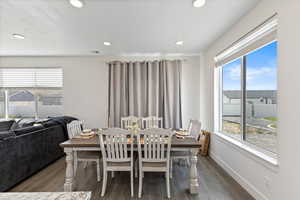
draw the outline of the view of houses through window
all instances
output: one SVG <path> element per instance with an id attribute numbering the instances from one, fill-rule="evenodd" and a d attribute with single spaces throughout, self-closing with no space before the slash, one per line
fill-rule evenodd
<path id="1" fill-rule="evenodd" d="M 44 119 L 49 117 L 58 116 L 63 114 L 63 98 L 62 94 L 63 82 L 63 73 L 61 68 L 0 68 L 0 119 L 19 119 L 23 118 L 40 119 Z"/>
<path id="2" fill-rule="evenodd" d="M 38 118 L 43 119 L 52 116 L 57 116 L 63 114 L 62 105 L 62 91 L 58 89 L 56 90 L 49 89 L 45 89 L 41 90 L 41 89 L 36 90 L 32 89 L 9 89 L 7 93 L 1 92 L 2 96 L 1 97 L 1 119 L 6 117 L 10 119 L 31 118 Z M 8 111 L 7 116 L 5 112 L 5 107 L 6 103 L 8 107 L 7 110 Z M 9 95 L 5 98 L 5 94 Z M 7 102 L 4 100 L 7 99 Z"/>
<path id="3" fill-rule="evenodd" d="M 225 133 L 238 139 L 242 139 L 257 146 L 272 152 L 276 153 L 277 104 L 277 43 L 276 41 L 263 47 L 227 64 L 222 67 L 222 111 L 221 132 Z M 244 93 L 245 98 L 242 97 Z"/>

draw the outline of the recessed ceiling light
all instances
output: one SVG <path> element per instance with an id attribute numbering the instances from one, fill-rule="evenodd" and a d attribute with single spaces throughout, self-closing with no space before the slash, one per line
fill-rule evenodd
<path id="1" fill-rule="evenodd" d="M 12 34 L 13 38 L 18 39 L 25 39 L 25 36 L 20 34 Z"/>
<path id="2" fill-rule="evenodd" d="M 182 41 L 178 41 L 177 40 L 176 45 L 183 45 L 184 42 Z"/>
<path id="3" fill-rule="evenodd" d="M 106 46 L 111 46 L 111 43 L 109 42 L 104 42 L 103 44 Z"/>
<path id="4" fill-rule="evenodd" d="M 197 8 L 202 7 L 205 5 L 206 1 L 207 0 L 194 0 L 193 2 L 193 6 Z"/>
<path id="5" fill-rule="evenodd" d="M 70 4 L 77 8 L 79 8 L 83 7 L 83 1 L 81 0 L 69 0 Z"/>

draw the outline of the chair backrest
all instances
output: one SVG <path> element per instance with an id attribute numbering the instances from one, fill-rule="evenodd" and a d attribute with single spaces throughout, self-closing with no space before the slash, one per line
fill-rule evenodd
<path id="1" fill-rule="evenodd" d="M 139 128 L 141 128 L 141 118 L 133 116 L 130 116 L 126 117 L 122 117 L 121 120 L 121 128 L 126 129 L 128 129 L 131 125 L 132 127 L 134 123 L 137 123 Z"/>
<path id="2" fill-rule="evenodd" d="M 104 130 L 100 131 L 99 138 L 100 142 L 100 146 L 102 154 L 103 162 L 126 162 L 130 161 L 133 162 L 133 145 L 134 141 L 133 138 L 133 134 L 131 131 L 123 129 L 117 128 L 111 128 Z M 128 155 L 128 151 L 130 151 L 130 155 Z"/>
<path id="3" fill-rule="evenodd" d="M 156 128 L 162 128 L 162 119 L 163 118 L 154 116 L 150 116 L 142 119 L 143 129 Z"/>
<path id="4" fill-rule="evenodd" d="M 195 139 L 199 139 L 199 137 L 201 133 L 201 122 L 198 120 L 190 120 L 189 128 L 188 132 L 189 130 L 189 135 L 193 136 Z"/>
<path id="5" fill-rule="evenodd" d="M 173 132 L 173 131 L 169 129 L 153 128 L 152 129 L 148 129 L 144 130 L 138 132 L 137 137 L 138 146 L 139 160 L 141 162 L 168 162 L 169 165 L 170 155 L 171 143 Z"/>
<path id="6" fill-rule="evenodd" d="M 73 121 L 67 124 L 68 135 L 70 139 L 74 137 L 75 136 L 80 135 L 82 132 L 82 121 L 77 120 L 73 120 Z"/>

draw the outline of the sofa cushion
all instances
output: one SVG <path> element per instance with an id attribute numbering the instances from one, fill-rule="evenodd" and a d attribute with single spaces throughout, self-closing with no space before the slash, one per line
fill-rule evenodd
<path id="1" fill-rule="evenodd" d="M 21 119 L 18 121 L 17 122 L 17 126 L 15 126 L 15 129 L 23 128 L 28 127 L 30 127 L 34 125 L 36 121 L 35 119 L 23 119 L 25 118 Z"/>
<path id="2" fill-rule="evenodd" d="M 0 124 L 0 132 L 3 131 L 9 131 L 14 123 L 15 123 L 15 120 L 9 120 L 7 121 L 1 121 Z"/>
<path id="3" fill-rule="evenodd" d="M 55 117 L 49 118 L 49 120 L 54 121 L 61 125 L 62 125 L 64 131 L 64 135 L 66 139 L 70 138 L 68 136 L 67 124 L 73 121 L 74 120 L 78 120 L 78 119 L 73 117 L 67 116 L 63 116 L 61 117 Z"/>
<path id="4" fill-rule="evenodd" d="M 49 120 L 41 123 L 45 128 L 46 128 L 54 126 L 59 125 L 59 123 L 55 121 Z"/>
<path id="5" fill-rule="evenodd" d="M 0 140 L 3 140 L 8 138 L 13 137 L 15 136 L 13 132 L 11 131 L 0 131 Z"/>
<path id="6" fill-rule="evenodd" d="M 73 121 L 74 120 L 79 120 L 77 118 L 69 116 L 62 116 L 58 117 L 49 117 L 49 119 L 56 121 L 58 121 L 63 122 L 67 124 Z"/>
<path id="7" fill-rule="evenodd" d="M 41 125 L 37 125 L 39 126 L 33 126 L 21 128 L 14 130 L 15 135 L 18 136 L 33 132 L 44 129 L 45 128 Z"/>
<path id="8" fill-rule="evenodd" d="M 32 121 L 28 122 L 22 123 L 21 127 L 23 128 L 28 127 L 30 127 L 34 125 L 35 123 L 35 121 Z"/>

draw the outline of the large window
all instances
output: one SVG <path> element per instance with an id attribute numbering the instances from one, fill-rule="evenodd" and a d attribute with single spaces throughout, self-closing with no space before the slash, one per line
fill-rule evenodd
<path id="1" fill-rule="evenodd" d="M 238 139 L 242 139 L 248 142 L 272 152 L 276 152 L 276 148 L 277 106 L 277 62 L 277 42 L 273 42 L 227 64 L 222 67 L 222 111 L 221 115 L 222 119 L 221 124 L 221 132 Z"/>
<path id="2" fill-rule="evenodd" d="M 276 36 L 277 20 L 271 19 L 260 26 L 215 57 L 216 61 L 219 87 L 217 87 L 219 103 L 216 104 L 218 113 L 217 118 L 219 122 L 217 125 L 217 131 L 227 135 L 259 149 L 265 152 L 269 152 L 276 153 L 277 133 L 277 44 Z"/>
<path id="3" fill-rule="evenodd" d="M 58 68 L 0 68 L 0 118 L 11 119 L 31 118 L 40 119 L 46 118 L 52 116 L 62 115 L 62 69 Z"/>

